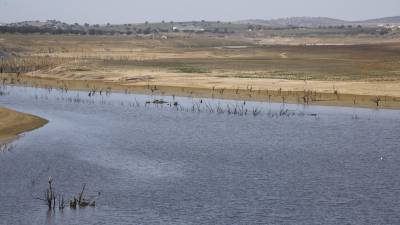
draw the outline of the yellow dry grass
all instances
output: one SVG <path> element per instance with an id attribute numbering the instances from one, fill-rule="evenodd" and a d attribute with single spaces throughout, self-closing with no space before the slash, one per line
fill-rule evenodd
<path id="1" fill-rule="evenodd" d="M 48 121 L 39 117 L 23 113 L 8 109 L 0 107 L 0 143 L 5 142 L 18 136 L 19 134 L 33 130 L 37 128 L 41 127 L 47 123 Z"/>

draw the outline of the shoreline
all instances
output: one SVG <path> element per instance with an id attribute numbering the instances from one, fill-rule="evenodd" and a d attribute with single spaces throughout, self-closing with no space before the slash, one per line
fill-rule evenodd
<path id="1" fill-rule="evenodd" d="M 0 74 L 3 84 L 10 85 L 60 89 L 66 90 L 89 91 L 93 90 L 106 92 L 107 91 L 125 93 L 132 93 L 154 95 L 164 95 L 188 97 L 209 98 L 214 98 L 234 100 L 252 101 L 299 104 L 309 105 L 332 106 L 357 107 L 362 108 L 400 109 L 400 96 L 378 95 L 368 95 L 334 92 L 326 92 L 309 90 L 299 91 L 293 91 L 281 89 L 270 90 L 266 89 L 253 89 L 247 86 L 246 88 L 238 88 L 234 89 L 220 85 L 220 87 L 203 87 L 199 85 L 177 85 L 173 86 L 166 83 L 158 82 L 154 82 L 145 84 L 138 82 L 134 83 L 114 81 L 94 80 L 72 80 L 60 79 L 52 77 L 36 77 L 23 74 L 18 76 L 14 74 Z"/>
<path id="2" fill-rule="evenodd" d="M 18 138 L 22 134 L 27 132 L 32 131 L 41 127 L 42 127 L 49 122 L 42 118 L 32 115 L 16 111 L 11 109 L 5 108 L 0 106 L 0 144 L 6 144 Z"/>

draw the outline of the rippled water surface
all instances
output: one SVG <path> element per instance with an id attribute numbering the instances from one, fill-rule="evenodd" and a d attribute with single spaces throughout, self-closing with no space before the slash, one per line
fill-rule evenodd
<path id="1" fill-rule="evenodd" d="M 242 107 L 242 102 L 215 100 L 205 100 L 200 104 L 200 99 L 178 98 L 179 106 L 144 104 L 153 100 L 155 96 L 117 94 L 90 97 L 84 92 L 72 92 L 64 93 L 54 90 L 7 87 L 8 95 L 0 96 L 0 105 L 46 118 L 50 121 L 45 127 L 26 134 L 13 144 L 13 148 L 0 153 L 0 224 L 225 224 L 400 224 L 400 111 L 325 107 L 246 102 L 242 109 L 248 109 L 246 116 L 234 115 L 233 109 Z M 97 199 L 97 208 L 69 209 L 50 211 L 37 197 L 42 197 L 50 174 L 54 179 L 57 193 L 64 194 L 68 199 L 79 192 L 83 184 L 87 183 L 87 195 Z M 163 96 L 164 101 L 172 102 L 174 98 Z M 253 116 L 254 109 L 261 110 L 259 115 Z M 219 104 L 224 113 L 216 113 Z M 230 115 L 227 111 L 228 107 L 233 110 Z"/>

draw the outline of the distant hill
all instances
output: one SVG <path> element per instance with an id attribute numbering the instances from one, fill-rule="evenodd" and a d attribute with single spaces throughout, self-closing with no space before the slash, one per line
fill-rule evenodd
<path id="1" fill-rule="evenodd" d="M 395 16 L 397 17 L 388 17 L 375 19 L 367 20 L 359 22 L 358 23 L 366 24 L 371 25 L 384 25 L 389 24 L 396 25 L 400 25 L 400 16 Z"/>
<path id="2" fill-rule="evenodd" d="M 252 24 L 265 26 L 278 27 L 296 26 L 299 27 L 308 27 L 329 26 L 336 26 L 344 24 L 348 22 L 341 20 L 324 17 L 292 17 L 290 18 L 284 18 L 268 20 L 249 20 L 239 21 L 236 23 L 242 24 L 246 23 L 247 24 Z"/>
<path id="3" fill-rule="evenodd" d="M 221 36 L 232 34 L 250 34 L 253 32 L 264 32 L 264 34 L 273 35 L 289 36 L 298 35 L 355 35 L 360 34 L 371 35 L 400 34 L 400 16 L 367 20 L 363 21 L 348 21 L 324 17 L 297 17 L 266 20 L 247 20 L 232 22 L 210 21 L 197 21 L 167 22 L 163 21 L 156 23 L 151 23 L 147 22 L 143 23 L 111 24 L 79 24 L 77 23 L 71 24 L 56 20 L 36 21 L 25 21 L 0 25 L 0 33 L 15 33 L 28 34 L 32 33 L 47 34 L 97 35 L 135 35 L 153 38 L 157 35 L 161 36 L 167 33 L 207 33 Z"/>
<path id="4" fill-rule="evenodd" d="M 295 26 L 298 27 L 324 27 L 329 26 L 352 25 L 376 26 L 383 24 L 400 25 L 400 16 L 395 17 L 389 17 L 359 21 L 348 21 L 330 18 L 324 17 L 296 17 L 286 18 L 267 20 L 245 20 L 234 22 L 240 24 L 250 24 L 266 26 L 275 27 Z"/>
<path id="5" fill-rule="evenodd" d="M 5 24 L 5 25 L 13 27 L 21 27 L 25 26 L 40 27 L 59 27 L 68 26 L 68 24 L 60 21 L 54 20 L 48 20 L 44 21 L 25 21 L 13 23 Z"/>

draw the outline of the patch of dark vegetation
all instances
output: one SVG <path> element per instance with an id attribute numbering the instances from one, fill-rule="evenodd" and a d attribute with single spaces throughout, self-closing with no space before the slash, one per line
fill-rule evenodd
<path id="1" fill-rule="evenodd" d="M 210 71 L 208 69 L 195 67 L 180 67 L 176 68 L 176 71 L 182 73 L 209 73 Z"/>
<path id="2" fill-rule="evenodd" d="M 84 72 L 91 71 L 91 69 L 82 67 L 80 68 L 73 68 L 69 69 L 70 71 L 77 72 Z"/>
<path id="3" fill-rule="evenodd" d="M 168 102 L 163 100 L 164 99 L 156 99 L 152 101 L 146 101 L 146 104 L 152 104 L 150 103 L 155 104 L 168 104 Z"/>
<path id="4" fill-rule="evenodd" d="M 154 79 L 154 77 L 147 75 L 143 76 L 137 77 L 131 77 L 125 78 L 125 81 L 148 81 Z"/>

